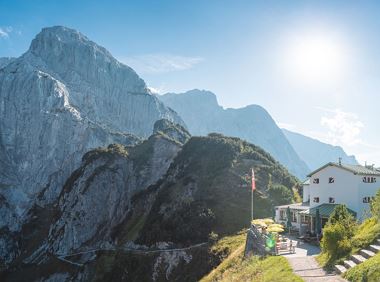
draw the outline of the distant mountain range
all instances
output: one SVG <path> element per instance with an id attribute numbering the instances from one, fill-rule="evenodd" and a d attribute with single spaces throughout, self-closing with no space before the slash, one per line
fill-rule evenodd
<path id="1" fill-rule="evenodd" d="M 305 161 L 308 166 L 312 171 L 316 169 L 329 162 L 337 162 L 340 157 L 343 163 L 350 164 L 359 164 L 354 156 L 348 156 L 343 149 L 339 146 L 334 146 L 306 136 L 284 129 L 282 129 L 285 135 L 301 159 Z"/>
<path id="2" fill-rule="evenodd" d="M 293 174 L 302 179 L 306 176 L 309 170 L 306 164 L 297 154 L 281 130 L 266 110 L 260 106 L 256 105 L 250 105 L 243 108 L 235 109 L 224 109 L 219 105 L 215 94 L 208 91 L 194 89 L 185 93 L 178 94 L 170 93 L 158 97 L 168 106 L 177 112 L 185 122 L 189 130 L 192 135 L 206 135 L 212 132 L 217 132 L 229 136 L 239 137 L 259 146 L 267 151 L 278 161 L 282 164 Z"/>
<path id="3" fill-rule="evenodd" d="M 229 108 L 225 109 L 219 105 L 215 94 L 209 91 L 199 90 L 195 89 L 187 92 L 178 94 L 170 93 L 158 96 L 164 103 L 176 111 L 183 119 L 187 125 L 191 134 L 196 135 L 206 135 L 211 132 L 218 132 L 226 135 L 239 137 L 259 146 L 263 148 L 282 164 L 292 173 L 303 180 L 309 172 L 331 161 L 337 161 L 340 156 L 343 163 L 358 164 L 354 156 L 348 156 L 341 147 L 330 145 L 300 134 L 280 129 L 266 110 L 258 105 L 250 105 L 243 108 L 233 109 Z"/>

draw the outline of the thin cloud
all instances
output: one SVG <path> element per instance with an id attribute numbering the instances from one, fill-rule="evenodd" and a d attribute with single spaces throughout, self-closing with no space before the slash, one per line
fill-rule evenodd
<path id="1" fill-rule="evenodd" d="M 193 68 L 196 65 L 203 61 L 203 58 L 197 57 L 190 57 L 168 54 L 147 54 L 145 55 L 136 56 L 132 57 L 128 57 L 121 59 L 121 61 L 131 67 L 139 73 L 146 74 L 156 74 L 177 71 L 181 71 Z"/>
<path id="2" fill-rule="evenodd" d="M 318 108 L 324 111 L 324 115 L 322 116 L 320 121 L 321 125 L 327 129 L 327 133 L 326 138 L 329 142 L 335 145 L 352 146 L 359 144 L 363 142 L 360 136 L 361 131 L 364 125 L 360 120 L 357 114 L 343 111 L 339 109 L 330 109 Z"/>
<path id="3" fill-rule="evenodd" d="M 0 38 L 8 38 L 9 36 L 9 34 L 6 30 L 6 29 L 0 27 Z"/>
<path id="4" fill-rule="evenodd" d="M 23 35 L 22 34 L 22 31 L 18 29 L 16 29 L 11 26 L 8 26 L 4 27 L 0 27 L 0 39 L 7 39 L 12 35 L 10 34 L 15 34 L 19 36 Z"/>

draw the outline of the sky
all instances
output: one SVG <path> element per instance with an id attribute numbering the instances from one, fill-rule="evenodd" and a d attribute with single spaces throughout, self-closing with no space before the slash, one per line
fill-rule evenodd
<path id="1" fill-rule="evenodd" d="M 97 43 L 105 47 L 119 60 L 135 69 L 151 89 L 161 94 L 167 92 L 183 92 L 195 88 L 208 90 L 216 93 L 219 103 L 226 108 L 235 108 L 253 104 L 261 105 L 268 111 L 279 126 L 336 145 L 342 146 L 348 154 L 354 154 L 361 163 L 380 165 L 380 134 L 378 130 L 380 94 L 380 5 L 379 1 L 322 0 L 316 1 L 243 1 L 203 0 L 181 1 L 154 0 L 118 1 L 71 1 L 38 1 L 0 0 L 0 57 L 18 57 L 27 50 L 31 41 L 43 27 L 62 25 L 76 29 Z"/>

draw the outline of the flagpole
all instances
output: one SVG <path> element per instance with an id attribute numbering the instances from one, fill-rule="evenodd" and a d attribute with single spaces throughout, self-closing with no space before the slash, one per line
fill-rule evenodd
<path id="1" fill-rule="evenodd" d="M 253 219 L 253 193 L 256 187 L 255 182 L 255 177 L 253 168 L 251 168 L 251 222 Z"/>
<path id="2" fill-rule="evenodd" d="M 253 189 L 251 189 L 251 222 L 253 219 Z"/>

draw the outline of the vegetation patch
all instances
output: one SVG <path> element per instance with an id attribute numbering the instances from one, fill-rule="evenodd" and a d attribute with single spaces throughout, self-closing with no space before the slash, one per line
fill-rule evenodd
<path id="1" fill-rule="evenodd" d="M 328 222 L 323 230 L 323 236 L 321 243 L 322 253 L 317 258 L 319 263 L 326 268 L 331 268 L 336 264 L 342 264 L 342 262 L 352 254 L 356 253 L 361 249 L 366 248 L 378 238 L 380 237 L 380 189 L 371 203 L 371 211 L 372 217 L 366 220 L 359 225 L 357 223 L 352 217 L 346 208 L 342 205 L 337 206 L 331 215 Z M 359 280 L 362 281 L 371 281 L 369 280 Z"/>
<path id="2" fill-rule="evenodd" d="M 294 274 L 286 258 L 279 256 L 261 258 L 254 256 L 244 259 L 243 255 L 244 251 L 244 244 L 239 247 L 216 268 L 200 280 L 202 282 L 214 282 L 218 281 L 222 282 L 237 281 L 261 281 L 259 282 L 280 281 L 286 282 L 295 281 L 303 281 L 300 277 Z"/>
<path id="3" fill-rule="evenodd" d="M 380 281 L 380 252 L 373 257 L 362 263 L 358 265 L 353 268 L 351 268 L 344 274 L 344 278 L 345 278 L 350 281 L 355 282 L 376 282 Z"/>

